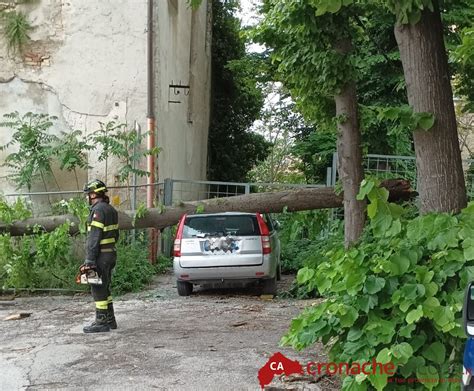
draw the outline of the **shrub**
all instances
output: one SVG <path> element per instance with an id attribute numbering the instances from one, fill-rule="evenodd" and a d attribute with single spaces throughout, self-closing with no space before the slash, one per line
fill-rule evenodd
<path id="1" fill-rule="evenodd" d="M 70 289 L 79 289 L 75 282 L 75 276 L 82 261 L 73 257 L 71 239 L 69 235 L 69 224 L 64 224 L 50 233 L 39 233 L 35 235 L 13 238 L 8 234 L 0 235 L 0 283 L 3 288 L 28 289 L 49 289 L 53 288 Z"/>
<path id="2" fill-rule="evenodd" d="M 75 284 L 75 277 L 83 260 L 74 257 L 74 248 L 73 244 L 75 240 L 84 241 L 83 234 L 72 238 L 69 234 L 69 223 L 65 223 L 50 233 L 43 233 L 38 229 L 35 234 L 21 237 L 11 237 L 8 233 L 0 235 L 0 287 L 18 289 L 47 289 L 56 288 L 76 290 L 89 288 Z M 120 294 L 141 289 L 150 281 L 155 273 L 155 269 L 148 261 L 148 244 L 143 235 L 139 235 L 137 240 L 130 243 L 125 235 L 117 246 L 118 258 L 113 280 L 112 288 L 115 294 Z M 0 221 L 8 224 L 16 220 L 24 219 L 30 216 L 28 209 L 20 200 L 11 205 L 0 199 Z M 58 204 L 58 207 L 73 213 L 83 220 L 85 211 L 82 199 L 78 198 Z M 158 268 L 165 268 L 163 261 Z"/>
<path id="3" fill-rule="evenodd" d="M 316 211 L 307 211 L 288 213 L 282 213 L 277 217 L 281 225 L 279 236 L 281 243 L 281 253 L 282 271 L 285 273 L 296 273 L 305 263 L 309 255 L 324 244 L 329 234 L 337 230 L 337 223 L 331 222 L 328 210 L 320 210 Z"/>
<path id="4" fill-rule="evenodd" d="M 135 292 L 140 290 L 150 282 L 155 272 L 153 265 L 150 264 L 148 258 L 148 245 L 143 234 L 137 240 L 129 243 L 126 239 L 122 239 L 117 246 L 117 262 L 112 279 L 112 290 L 114 295 L 119 295 L 128 292 Z"/>
<path id="5" fill-rule="evenodd" d="M 410 219 L 406 218 L 402 207 L 387 202 L 388 192 L 371 182 L 364 181 L 359 196 L 369 198 L 368 212 L 370 225 L 360 243 L 346 251 L 342 244 L 328 251 L 318 268 L 306 267 L 300 270 L 297 277 L 299 282 L 316 287 L 327 298 L 323 303 L 306 309 L 292 321 L 289 332 L 282 338 L 282 343 L 301 349 L 319 341 L 328 347 L 331 361 L 348 363 L 376 361 L 380 363 L 392 362 L 396 367 L 396 378 L 429 378 L 431 382 L 410 384 L 411 389 L 450 389 L 450 383 L 441 383 L 438 379 L 461 378 L 461 350 L 465 339 L 461 324 L 461 314 L 464 290 L 467 283 L 474 279 L 474 207 L 472 203 L 457 216 L 443 213 L 426 215 Z M 399 390 L 400 384 L 388 382 L 387 374 L 376 373 L 371 375 L 345 376 L 342 390 Z"/>

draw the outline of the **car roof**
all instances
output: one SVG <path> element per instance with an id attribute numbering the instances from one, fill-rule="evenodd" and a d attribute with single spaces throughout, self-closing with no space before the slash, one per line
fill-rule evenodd
<path id="1" fill-rule="evenodd" d="M 255 216 L 256 214 L 257 213 L 239 212 L 223 212 L 219 213 L 199 214 L 192 214 L 185 216 L 188 217 L 206 217 L 225 216 L 236 216 L 240 215 L 251 216 Z"/>

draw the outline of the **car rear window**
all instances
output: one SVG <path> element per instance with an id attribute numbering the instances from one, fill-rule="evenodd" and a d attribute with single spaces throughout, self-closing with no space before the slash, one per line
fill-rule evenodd
<path id="1" fill-rule="evenodd" d="M 186 218 L 183 231 L 183 238 L 215 236 L 225 236 L 229 235 L 242 236 L 255 236 L 260 234 L 257 220 L 255 216 L 249 215 L 234 215 L 230 216 L 198 216 Z"/>

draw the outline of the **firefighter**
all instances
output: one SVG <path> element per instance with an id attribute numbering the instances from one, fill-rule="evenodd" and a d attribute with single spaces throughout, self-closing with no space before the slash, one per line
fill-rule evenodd
<path id="1" fill-rule="evenodd" d="M 115 319 L 112 298 L 110 290 L 112 271 L 116 263 L 116 245 L 119 236 L 118 225 L 118 213 L 109 203 L 109 199 L 106 194 L 107 190 L 106 184 L 99 180 L 93 180 L 85 185 L 84 192 L 87 196 L 90 207 L 90 213 L 87 222 L 87 228 L 86 259 L 81 268 L 82 271 L 92 269 L 96 270 L 102 280 L 102 284 L 91 284 L 91 293 L 95 302 L 96 310 L 96 317 L 93 323 L 83 328 L 84 333 L 107 332 L 118 327 Z"/>

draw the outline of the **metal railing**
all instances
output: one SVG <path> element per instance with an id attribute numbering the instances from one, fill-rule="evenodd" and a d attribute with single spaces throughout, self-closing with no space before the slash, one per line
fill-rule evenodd
<path id="1" fill-rule="evenodd" d="M 363 157 L 364 170 L 366 174 L 373 175 L 381 179 L 396 178 L 402 178 L 410 180 L 413 188 L 417 189 L 417 177 L 416 158 L 412 156 L 381 155 L 377 154 L 369 154 Z M 474 200 L 474 159 L 464 159 L 463 163 L 466 185 L 467 194 L 469 200 Z M 336 151 L 333 156 L 332 166 L 328 168 L 328 185 L 333 186 L 336 184 L 338 163 Z"/>
<path id="2" fill-rule="evenodd" d="M 325 185 L 311 184 L 296 184 L 276 183 L 254 182 L 231 182 L 211 181 L 189 180 L 173 179 L 169 178 L 164 180 L 164 205 L 168 206 L 180 201 L 195 201 L 214 198 L 228 197 L 253 193 L 274 191 L 299 188 L 304 188 L 325 187 Z"/>
<path id="3" fill-rule="evenodd" d="M 0 195 L 8 201 L 13 202 L 18 199 L 22 199 L 26 202 L 34 217 L 45 216 L 61 213 L 64 209 L 63 201 L 70 201 L 71 199 L 83 197 L 83 190 L 60 190 L 58 191 L 36 191 L 30 192 L 8 193 Z M 140 202 L 145 202 L 145 191 L 139 193 L 140 189 L 145 189 L 150 186 L 154 186 L 156 195 L 157 203 L 161 202 L 164 192 L 163 182 L 158 182 L 151 184 L 146 184 L 125 186 L 112 186 L 108 187 L 108 194 L 114 207 L 120 210 L 136 210 Z"/>

